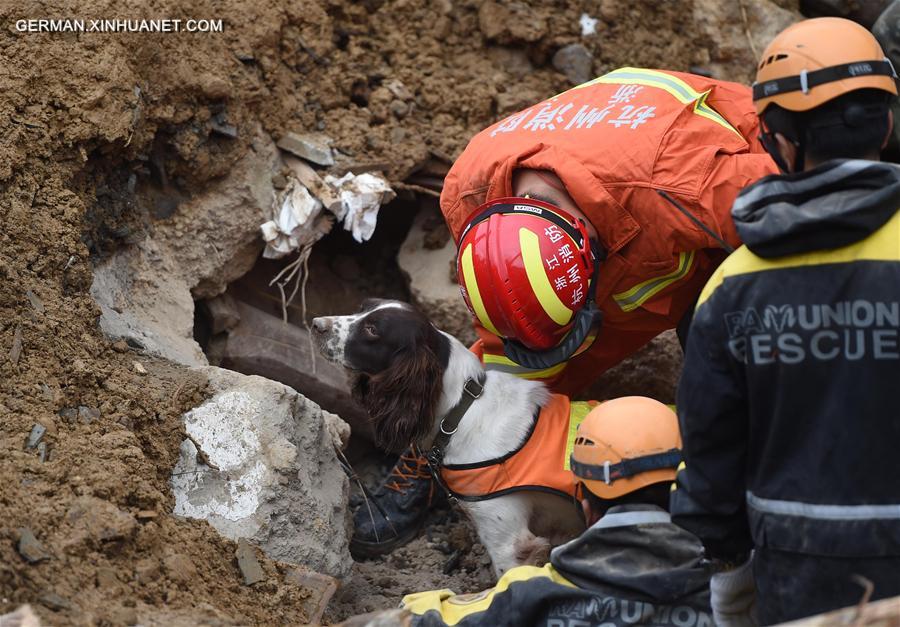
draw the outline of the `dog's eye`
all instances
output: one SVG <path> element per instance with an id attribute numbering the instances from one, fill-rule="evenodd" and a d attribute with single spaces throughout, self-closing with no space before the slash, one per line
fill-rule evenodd
<path id="1" fill-rule="evenodd" d="M 374 324 L 370 323 L 366 323 L 364 326 L 364 330 L 367 335 L 372 338 L 378 338 L 378 333 L 377 329 Z"/>

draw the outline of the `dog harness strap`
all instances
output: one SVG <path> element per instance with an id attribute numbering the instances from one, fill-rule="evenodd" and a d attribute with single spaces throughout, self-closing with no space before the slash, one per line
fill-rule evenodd
<path id="1" fill-rule="evenodd" d="M 577 462 L 574 458 L 570 459 L 570 467 L 576 476 L 586 479 L 603 481 L 608 484 L 616 480 L 631 477 L 641 473 L 660 469 L 676 467 L 682 460 L 681 451 L 676 448 L 666 452 L 629 459 L 625 459 L 615 464 L 606 463 L 593 465 Z"/>
<path id="2" fill-rule="evenodd" d="M 427 461 L 432 474 L 437 483 L 451 496 L 450 490 L 442 479 L 440 469 L 443 462 L 444 449 L 452 436 L 456 432 L 463 417 L 474 401 L 480 397 L 483 391 L 487 372 L 481 371 L 476 379 L 466 379 L 463 390 L 458 401 L 441 420 L 438 432 L 431 448 L 425 455 Z"/>

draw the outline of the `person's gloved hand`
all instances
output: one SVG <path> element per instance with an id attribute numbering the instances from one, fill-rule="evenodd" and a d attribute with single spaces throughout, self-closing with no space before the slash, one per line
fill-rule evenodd
<path id="1" fill-rule="evenodd" d="M 752 556 L 745 563 L 733 569 L 714 574 L 710 580 L 711 603 L 715 624 L 719 627 L 758 627 L 758 622 L 756 616 L 756 592 L 752 569 Z"/>

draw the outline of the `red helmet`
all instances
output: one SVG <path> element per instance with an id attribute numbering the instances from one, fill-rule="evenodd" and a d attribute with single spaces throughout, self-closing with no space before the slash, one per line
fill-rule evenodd
<path id="1" fill-rule="evenodd" d="M 594 304 L 594 281 L 598 264 L 599 246 L 589 238 L 585 225 L 562 209 L 534 199 L 513 197 L 494 200 L 478 208 L 460 237 L 457 260 L 458 277 L 464 299 L 469 309 L 485 328 L 504 339 L 507 356 L 526 367 L 544 368 L 566 360 L 580 348 L 586 348 L 585 342 L 599 323 L 599 312 Z"/>

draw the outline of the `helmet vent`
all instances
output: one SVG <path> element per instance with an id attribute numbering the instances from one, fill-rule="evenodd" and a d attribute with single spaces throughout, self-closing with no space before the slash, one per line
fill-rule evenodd
<path id="1" fill-rule="evenodd" d="M 767 58 L 761 61 L 757 69 L 761 69 L 766 66 L 776 61 L 782 60 L 788 58 L 789 55 L 782 53 L 775 55 L 771 55 Z"/>
<path id="2" fill-rule="evenodd" d="M 576 438 L 575 443 L 577 445 L 593 445 L 596 443 L 595 442 L 589 439 L 582 436 L 580 436 Z"/>

